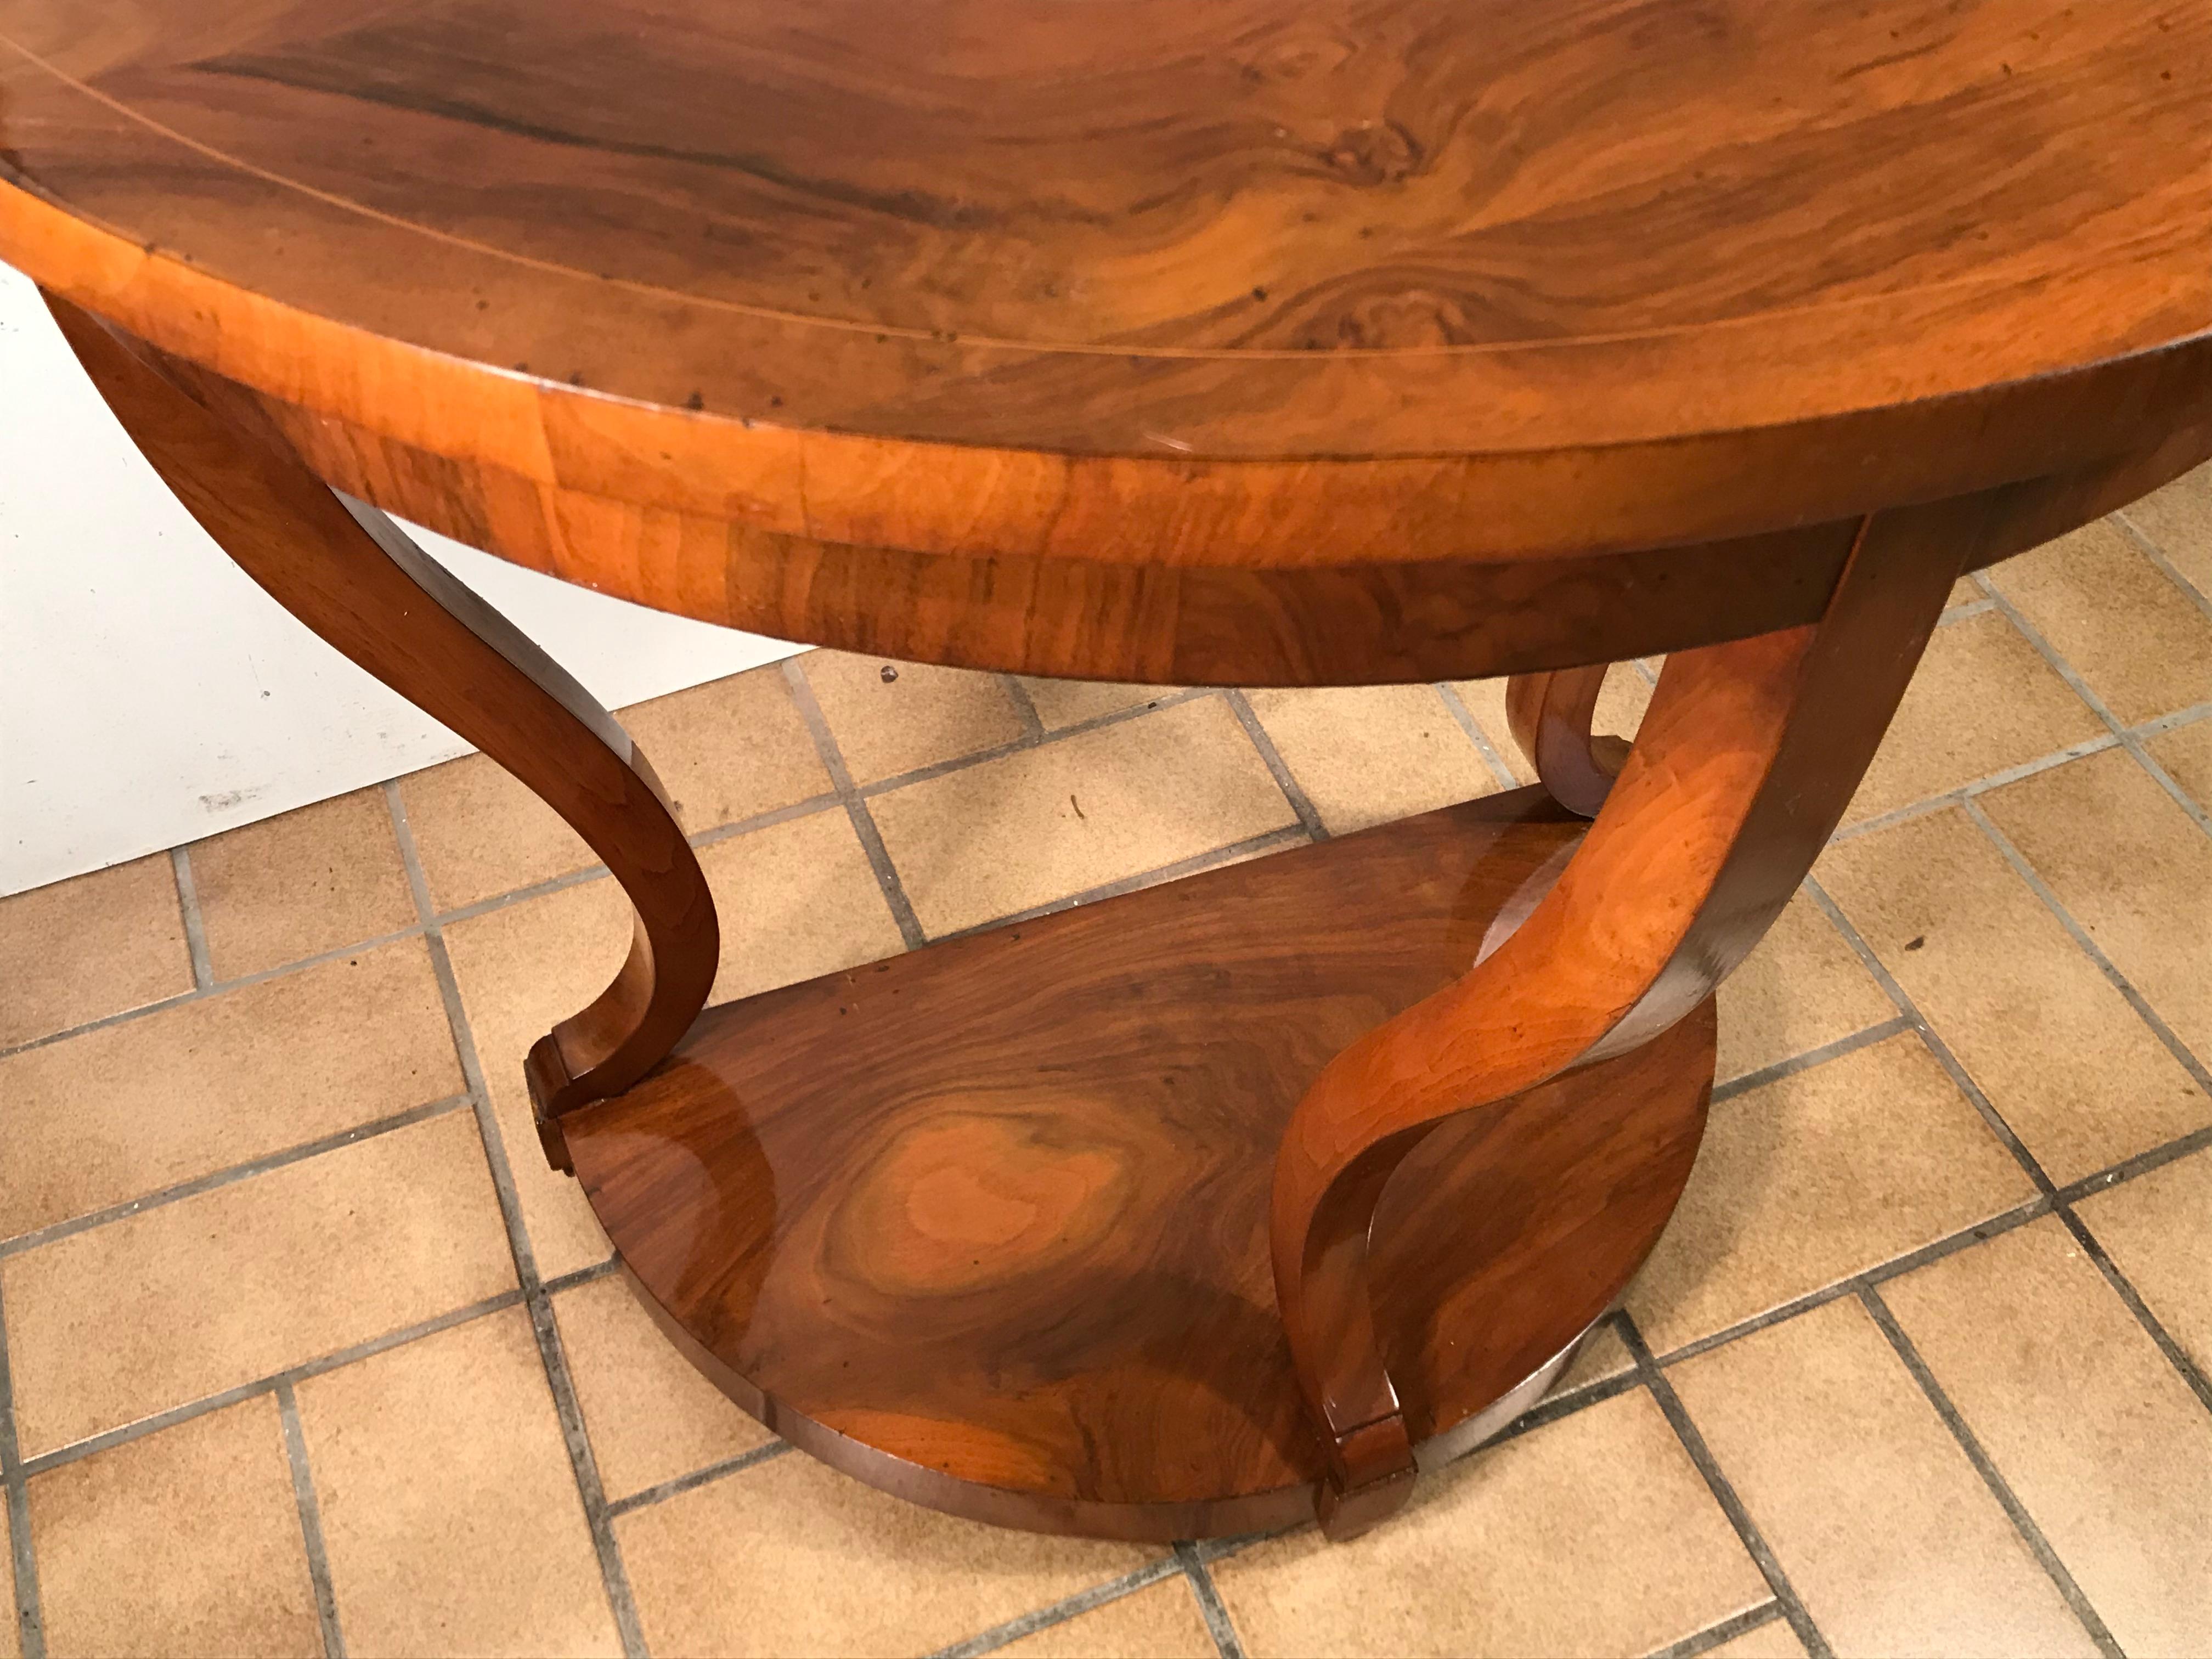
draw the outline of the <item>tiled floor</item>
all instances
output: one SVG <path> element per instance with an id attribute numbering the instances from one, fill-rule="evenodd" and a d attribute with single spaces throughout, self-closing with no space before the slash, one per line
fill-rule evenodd
<path id="1" fill-rule="evenodd" d="M 1558 1395 L 1506 1440 L 1430 1482 L 1407 1515 L 1347 1547 L 1295 1535 L 1173 1551 L 999 1532 L 902 1504 L 789 1454 L 678 1360 L 628 1297 L 575 1187 L 542 1167 L 520 1079 L 526 1044 L 603 983 L 628 939 L 622 896 L 557 819 L 478 759 L 0 904 L 0 1460 L 24 1651 L 82 1653 L 1243 1653 L 2205 1654 L 2212 1638 L 2212 471 L 1961 588 L 1848 824 L 1767 943 L 1723 994 L 1722 1085 L 1697 1175 L 1662 1245 Z M 933 938 L 1487 793 L 1524 777 L 1494 684 L 1243 695 L 1025 682 L 819 653 L 629 711 L 697 844 L 726 918 L 720 999 L 887 955 Z M 1609 686 L 1607 719 L 1633 722 L 1649 680 L 1628 667 Z"/>

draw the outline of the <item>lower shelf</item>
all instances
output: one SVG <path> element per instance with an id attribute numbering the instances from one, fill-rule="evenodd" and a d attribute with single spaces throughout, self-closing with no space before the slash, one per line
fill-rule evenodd
<path id="1" fill-rule="evenodd" d="M 918 1502 L 1007 1526 L 1143 1540 L 1222 1535 L 1309 1519 L 1322 1466 L 1275 1311 L 1266 1223 L 1273 1156 L 1289 1113 L 1328 1059 L 1367 1030 L 1466 970 L 1498 916 L 1563 854 L 1583 826 L 1525 789 L 926 950 L 708 1011 L 669 1061 L 626 1094 L 562 1119 L 576 1172 L 641 1297 L 674 1341 L 738 1402 L 826 1462 Z M 1713 1076 L 1711 1005 L 1643 1049 L 1440 1128 L 1407 1161 L 1385 1193 L 1372 1237 L 1377 1322 L 1425 1465 L 1468 1447 L 1541 1392 L 1547 1369 L 1607 1307 L 1656 1240 L 1689 1174 Z"/>

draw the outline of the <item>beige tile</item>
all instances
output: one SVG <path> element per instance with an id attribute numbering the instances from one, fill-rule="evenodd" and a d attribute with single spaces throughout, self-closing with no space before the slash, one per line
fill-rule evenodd
<path id="1" fill-rule="evenodd" d="M 726 1398 L 666 1340 L 621 1279 L 611 1276 L 566 1291 L 553 1300 L 561 1334 L 606 1497 L 616 1499 L 772 1442 L 775 1437 Z"/>
<path id="2" fill-rule="evenodd" d="M 2056 1218 L 2047 1218 L 1942 1259 L 1884 1286 L 1882 1293 L 1933 1374 L 2124 1651 L 2140 1656 L 2212 1652 L 2212 1443 L 2202 1407 Z"/>
<path id="3" fill-rule="evenodd" d="M 1021 1659 L 1096 1659 L 1110 1655 L 1118 1659 L 1215 1659 L 1218 1650 L 1202 1618 L 1187 1579 L 1178 1573 L 1152 1586 L 1034 1633 L 994 1651 Z"/>
<path id="4" fill-rule="evenodd" d="M 317 1483 L 337 1614 L 349 1653 L 358 1656 L 495 1653 L 521 1655 L 614 1654 L 621 1650 L 582 1504 L 526 1312 L 509 1308 L 303 1382 L 298 1390 L 303 1437 Z"/>
<path id="5" fill-rule="evenodd" d="M 648 1645 L 655 1653 L 739 1655 L 885 1655 L 933 1650 L 1130 1571 L 1162 1552 L 1135 1546 L 1014 1532 L 957 1519 L 891 1497 L 841 1475 L 802 1454 L 784 1456 L 621 1517 L 616 1525 Z"/>
<path id="6" fill-rule="evenodd" d="M 1748 958 L 1723 985 L 1719 994 L 1717 1079 L 1723 1082 L 1836 1041 L 1894 1017 L 1897 1010 L 1843 938 L 1805 892 L 1797 893 Z"/>
<path id="7" fill-rule="evenodd" d="M 1021 678 L 1019 681 L 1048 730 L 1056 730 L 1147 703 L 1172 692 L 1176 688 L 1145 684 Z"/>
<path id="8" fill-rule="evenodd" d="M 1452 686 L 1477 726 L 1517 782 L 1524 786 L 1536 782 L 1535 771 L 1512 737 L 1505 705 L 1506 678 L 1456 683 Z"/>
<path id="9" fill-rule="evenodd" d="M 2212 1374 L 2212 1150 L 2200 1152 L 2090 1197 L 2076 1206 L 2079 1215 L 2167 1331 L 2203 1370 Z"/>
<path id="10" fill-rule="evenodd" d="M 1768 1598 L 1767 1587 L 1652 1400 L 1638 1389 L 1566 1417 L 1425 1478 L 1406 1511 L 1354 1541 L 1328 1546 L 1310 1528 L 1258 1546 L 1215 1565 L 1215 1578 L 1248 1650 L 1255 1655 L 1542 1655 L 1639 1653 L 1680 1639 Z"/>
<path id="11" fill-rule="evenodd" d="M 2212 840 L 2130 756 L 2115 749 L 2033 777 L 1982 798 L 1982 805 L 2107 957 L 2196 1054 L 2212 1056 Z"/>
<path id="12" fill-rule="evenodd" d="M 613 880 L 603 878 L 484 913 L 447 927 L 445 935 L 539 1267 L 550 1277 L 603 1260 L 610 1248 L 576 1182 L 548 1169 L 538 1146 L 521 1068 L 529 1048 L 556 1023 L 586 1006 L 610 982 L 629 951 L 632 922 L 629 902 Z M 902 942 L 847 815 L 833 808 L 714 843 L 700 854 L 722 920 L 722 965 L 712 1000 L 722 1000 L 897 953 Z"/>
<path id="13" fill-rule="evenodd" d="M 1829 849 L 1818 869 L 1820 880 L 2000 1113 L 2053 1178 L 2062 1185 L 2212 1121 L 2212 1103 L 1980 830 L 1955 808 L 1905 823 Z"/>
<path id="14" fill-rule="evenodd" d="M 1014 742 L 1026 729 L 1004 682 L 996 675 L 817 649 L 801 659 L 801 667 L 855 782 L 864 784 Z"/>
<path id="15" fill-rule="evenodd" d="M 15 1612 L 12 1544 L 8 1505 L 0 1502 L 0 1564 L 7 1564 L 5 1570 L 0 1570 L 0 1659 L 21 1659 L 20 1619 Z"/>
<path id="16" fill-rule="evenodd" d="M 1633 1365 L 1633 1358 L 1611 1324 L 1601 1324 L 1589 1334 L 1552 1392 L 1555 1395 L 1563 1395 L 1628 1371 Z"/>
<path id="17" fill-rule="evenodd" d="M 1991 568 L 1990 579 L 2124 723 L 2133 725 L 2212 698 L 2212 619 L 2153 564 L 2124 530 L 2101 520 Z"/>
<path id="18" fill-rule="evenodd" d="M 399 792 L 432 901 L 441 911 L 456 908 L 589 866 L 597 861 L 595 854 L 554 811 L 504 769 L 481 754 L 471 754 L 414 774 L 399 781 Z"/>
<path id="19" fill-rule="evenodd" d="M 374 787 L 327 800 L 197 843 L 189 853 L 213 971 L 219 981 L 246 975 L 407 928 L 417 919 L 384 793 Z"/>
<path id="20" fill-rule="evenodd" d="M 1433 687 L 1417 684 L 1293 690 L 1254 690 L 1249 701 L 1284 761 L 1332 832 L 1341 834 L 1492 793 L 1499 786 Z"/>
<path id="21" fill-rule="evenodd" d="M 1627 1304 L 1653 1348 L 1661 1354 L 2013 1207 L 2035 1195 L 2031 1182 L 1915 1036 L 1907 1032 L 1716 1104 L 1694 1172 L 1674 1218 L 1628 1294 Z"/>
<path id="22" fill-rule="evenodd" d="M 1808 1650 L 1784 1619 L 1778 1616 L 1766 1623 L 1717 1647 L 1705 1650 L 1715 1659 L 1806 1659 Z"/>
<path id="23" fill-rule="evenodd" d="M 2157 544 L 2169 561 L 2203 593 L 2212 598 L 2212 465 L 2202 466 L 2124 509 L 2123 514 Z"/>
<path id="24" fill-rule="evenodd" d="M 7 1132 L 0 1136 L 0 1237 L 27 1231 L 461 1091 L 463 1087 L 445 1012 L 422 941 L 412 939 L 154 1012 L 0 1060 L 0 1098 L 7 1102 Z"/>
<path id="25" fill-rule="evenodd" d="M 830 791 L 831 784 L 778 664 L 771 665 L 624 708 L 618 716 L 668 793 L 683 828 L 693 834 L 784 807 Z"/>
<path id="26" fill-rule="evenodd" d="M 1947 605 L 1947 609 L 1984 600 L 1988 597 L 1972 578 L 1961 576 L 1954 583 Z"/>
<path id="27" fill-rule="evenodd" d="M 1224 702 L 1207 697 L 983 763 L 874 798 L 872 813 L 923 927 L 933 935 L 950 932 L 1201 854 L 1297 822 L 1285 799 Z"/>
<path id="28" fill-rule="evenodd" d="M 323 1644 L 275 1397 L 264 1395 L 34 1476 L 27 1486 L 45 1630 L 56 1655 L 320 1655 Z"/>
<path id="29" fill-rule="evenodd" d="M 2158 736 L 2145 744 L 2152 757 L 2201 805 L 2212 811 L 2212 718 L 2205 718 Z"/>
<path id="30" fill-rule="evenodd" d="M 170 860 L 161 854 L 0 899 L 0 1048 L 23 1042 L 192 989 L 193 978 Z"/>
<path id="31" fill-rule="evenodd" d="M 0 1261 L 0 1305 L 4 1305 L 18 1424 L 27 1457 L 473 1303 L 514 1285 L 512 1261 L 471 1115 L 459 1109 L 433 1121 L 383 1134 L 49 1243 Z"/>
<path id="32" fill-rule="evenodd" d="M 1844 816 L 1847 824 L 1869 818 L 2107 732 L 2105 726 L 2002 615 L 1992 611 L 1937 629 L 1875 760 Z"/>
<path id="33" fill-rule="evenodd" d="M 1670 1368 L 1669 1379 L 1817 1626 L 1840 1654 L 1947 1656 L 1971 1652 L 2094 1656 L 2093 1643 L 1881 1331 L 1856 1299 L 1845 1297 Z"/>

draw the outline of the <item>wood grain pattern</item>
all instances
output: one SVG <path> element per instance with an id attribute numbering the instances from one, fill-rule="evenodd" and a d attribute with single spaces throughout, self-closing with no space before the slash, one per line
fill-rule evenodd
<path id="1" fill-rule="evenodd" d="M 648 1307 L 731 1397 L 816 1455 L 909 1498 L 998 1523 L 1158 1540 L 1230 1533 L 1310 1519 L 1325 1458 L 1304 1411 L 1271 1289 L 1267 1218 L 1269 1164 L 1294 1103 L 1338 1048 L 1466 970 L 1510 901 L 1573 844 L 1581 826 L 1534 790 L 1522 790 L 920 951 L 709 1011 L 666 1065 L 626 1094 L 567 1119 L 578 1175 Z M 1566 1083 L 1461 1119 L 1408 1164 L 1376 1218 L 1380 1320 L 1416 1437 L 1439 1460 L 1503 1424 L 1483 1411 L 1545 1370 L 1606 1307 L 1656 1238 L 1686 1177 L 1702 1127 L 1714 1054 L 1709 1008 L 1662 1040 Z"/>
<path id="2" fill-rule="evenodd" d="M 1351 1044 L 1324 1070 L 1288 1125 L 1277 1165 L 1271 1219 L 1278 1298 L 1308 1404 L 1331 1449 L 1320 1519 L 1335 1537 L 1358 1531 L 1403 1504 L 1415 1467 L 1411 1431 L 1373 1313 L 1382 1281 L 1370 1276 L 1370 1228 L 1381 1195 L 1401 1164 L 1440 1126 L 1648 1042 L 1705 1000 L 1757 943 L 1809 871 L 1869 764 L 1946 600 L 1953 578 L 1940 553 L 1973 545 L 1984 504 L 1972 498 L 1868 520 L 1826 617 L 1814 626 L 1670 656 L 1632 751 L 1582 847 L 1522 926 L 1462 979 Z"/>
<path id="3" fill-rule="evenodd" d="M 115 333 L 64 299 L 48 297 L 64 336 L 125 430 L 189 512 L 250 577 L 326 641 L 499 762 L 559 812 L 604 861 L 635 905 L 633 947 L 616 978 L 601 995 L 533 1046 L 526 1070 L 548 1158 L 566 1169 L 557 1118 L 582 1103 L 624 1090 L 664 1055 L 703 1006 L 719 961 L 719 925 L 706 881 L 648 763 L 605 710 L 531 641 L 426 556 L 377 510 L 334 494 L 266 431 L 254 436 L 251 405 L 224 407 L 225 386 Z"/>
<path id="4" fill-rule="evenodd" d="M 1595 818 L 1626 760 L 1630 744 L 1618 736 L 1592 733 L 1592 722 L 1609 665 L 1600 663 L 1580 667 L 1513 677 L 1506 688 L 1507 716 L 1511 733 L 1553 799 L 1580 816 Z"/>

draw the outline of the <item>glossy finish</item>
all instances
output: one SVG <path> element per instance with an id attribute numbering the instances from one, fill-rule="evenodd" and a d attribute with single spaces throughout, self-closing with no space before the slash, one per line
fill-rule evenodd
<path id="1" fill-rule="evenodd" d="M 1273 1294 L 1267 1219 L 1270 1165 L 1296 1103 L 1340 1048 L 1463 973 L 1507 902 L 1572 846 L 1581 827 L 1535 790 L 1522 790 L 922 951 L 709 1011 L 662 1068 L 623 1096 L 565 1119 L 578 1176 L 638 1286 L 674 1336 L 732 1397 L 817 1455 L 915 1499 L 1001 1524 L 1154 1540 L 1229 1534 L 1310 1519 L 1326 1462 L 1307 1419 Z M 1710 1006 L 1663 1039 L 1563 1083 L 1463 1115 L 1426 1144 L 1388 1189 L 1376 1221 L 1377 1319 L 1418 1443 L 1462 1430 L 1564 1350 L 1609 1304 L 1655 1241 L 1691 1169 L 1712 1073 Z"/>

